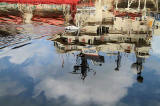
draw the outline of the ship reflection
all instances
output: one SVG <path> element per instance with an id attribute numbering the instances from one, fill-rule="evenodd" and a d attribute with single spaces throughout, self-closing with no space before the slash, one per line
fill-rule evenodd
<path id="1" fill-rule="evenodd" d="M 104 9 L 105 4 L 101 5 L 101 2 L 95 2 L 95 5 L 91 7 L 77 7 L 77 12 L 75 18 L 74 25 L 72 24 L 66 27 L 64 33 L 55 35 L 52 39 L 57 50 L 57 52 L 64 53 L 74 53 L 79 51 L 79 53 L 76 57 L 76 62 L 73 68 L 72 74 L 80 74 L 82 80 L 86 79 L 88 73 L 92 71 L 95 76 L 96 72 L 93 67 L 92 69 L 91 63 L 93 63 L 95 67 L 102 67 L 106 60 L 105 57 L 108 56 L 114 57 L 117 59 L 114 59 L 115 63 L 114 71 L 117 72 L 124 71 L 120 69 L 122 65 L 121 62 L 125 55 L 135 54 L 136 62 L 131 65 L 131 70 L 137 73 L 137 81 L 141 83 L 143 82 L 143 78 L 142 74 L 143 68 L 143 63 L 146 61 L 144 60 L 150 56 L 149 52 L 151 48 L 152 30 L 153 30 L 151 24 L 154 21 L 145 15 L 141 11 L 137 12 L 127 11 L 122 11 L 116 12 L 119 10 L 114 11 L 109 9 Z M 100 55 L 100 53 L 104 53 L 106 55 Z"/>
<path id="2" fill-rule="evenodd" d="M 132 70 L 137 73 L 137 81 L 141 83 L 143 82 L 143 78 L 142 74 L 143 68 L 143 64 L 145 61 L 145 59 L 149 57 L 149 52 L 151 48 L 151 35 L 149 34 L 129 35 L 122 36 L 110 35 L 109 39 L 108 40 L 108 35 L 103 35 L 103 39 L 101 38 L 102 36 L 97 34 L 98 35 L 87 35 L 88 33 L 84 35 L 80 34 L 82 35 L 77 36 L 77 34 L 71 32 L 71 33 L 67 32 L 59 35 L 57 33 L 57 38 L 53 39 L 57 52 L 62 53 L 75 53 L 79 50 L 79 54 L 76 55 L 76 62 L 73 68 L 72 74 L 80 74 L 82 81 L 83 79 L 84 81 L 88 74 L 88 72 L 93 72 L 93 75 L 96 75 L 96 70 L 95 72 L 93 67 L 92 69 L 89 61 L 92 61 L 93 65 L 97 67 L 101 67 L 107 60 L 103 57 L 108 56 L 112 56 L 116 57 L 115 62 L 115 66 L 114 70 L 117 71 L 123 71 L 119 68 L 121 68 L 121 62 L 123 58 L 124 54 L 135 54 L 136 62 L 131 65 L 131 70 Z M 100 53 L 104 53 L 107 55 L 100 55 Z"/>
<path id="3" fill-rule="evenodd" d="M 102 64 L 103 62 L 104 64 L 104 56 L 97 55 L 93 56 L 95 55 L 92 56 L 85 54 L 81 52 L 81 53 L 77 55 L 76 64 L 75 66 L 74 64 L 74 71 L 71 73 L 74 74 L 81 74 L 81 79 L 83 80 L 87 77 L 87 73 L 91 71 L 93 71 L 93 75 L 96 75 L 96 71 L 93 70 L 95 69 L 91 69 L 89 65 L 87 60 L 91 60 L 94 65 L 98 65 L 101 66 Z M 79 72 L 80 70 L 80 73 Z"/>

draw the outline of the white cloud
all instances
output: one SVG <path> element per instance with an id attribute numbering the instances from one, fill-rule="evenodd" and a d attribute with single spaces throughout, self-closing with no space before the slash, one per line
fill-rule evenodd
<path id="1" fill-rule="evenodd" d="M 73 103 L 78 105 L 92 101 L 96 103 L 101 104 L 105 106 L 113 106 L 121 99 L 127 95 L 128 87 L 131 87 L 134 82 L 133 75 L 131 71 L 130 70 L 131 62 L 127 61 L 127 64 L 123 65 L 120 72 L 116 72 L 112 70 L 113 64 L 114 63 L 111 63 L 100 68 L 101 69 L 94 78 L 92 76 L 92 78 L 88 76 L 88 77 L 83 84 L 83 81 L 77 76 L 79 75 L 73 75 L 69 73 L 56 77 L 55 70 L 57 73 L 57 69 L 59 69 L 60 65 L 55 65 L 51 64 L 44 67 L 51 67 L 51 65 L 53 65 L 54 69 L 46 70 L 44 75 L 35 75 L 36 74 L 40 74 L 43 69 L 41 70 L 42 69 L 36 70 L 39 72 L 34 73 L 34 78 L 35 80 L 38 79 L 39 83 L 35 86 L 34 97 L 38 96 L 43 90 L 45 92 L 45 96 L 49 99 L 57 99 L 62 96 L 66 97 L 69 103 Z M 64 70 L 72 70 L 72 66 L 67 65 L 69 66 Z M 33 73 L 29 74 L 31 72 L 35 70 L 31 68 L 30 67 L 30 71 L 28 73 L 29 75 L 33 75 Z"/>
<path id="2" fill-rule="evenodd" d="M 33 43 L 17 49 L 12 49 L 6 52 L 4 51 L 5 52 L 1 52 L 0 57 L 0 58 L 9 57 L 10 57 L 9 60 L 11 63 L 17 64 L 21 64 L 27 60 L 28 59 L 34 56 L 35 55 L 42 56 L 40 57 L 46 56 L 49 50 L 49 46 L 48 48 L 45 44 L 43 45 L 44 44 L 40 44 L 41 40 L 38 40 L 35 44 L 33 41 Z"/>
<path id="3" fill-rule="evenodd" d="M 16 81 L 12 81 L 10 78 L 6 78 L 2 79 L 1 77 L 0 82 L 0 86 L 1 84 L 0 89 L 0 96 L 9 96 L 10 94 L 10 96 L 14 95 L 18 95 L 19 94 L 25 90 L 25 87 L 17 82 Z"/>
<path id="4" fill-rule="evenodd" d="M 152 50 L 153 54 L 158 56 L 159 58 L 160 56 L 160 48 L 159 43 L 160 45 L 160 36 L 153 36 L 152 43 Z"/>

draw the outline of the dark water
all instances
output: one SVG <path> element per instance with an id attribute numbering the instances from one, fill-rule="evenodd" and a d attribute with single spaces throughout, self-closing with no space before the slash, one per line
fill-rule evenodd
<path id="1" fill-rule="evenodd" d="M 159 21 L 152 16 L 136 15 L 138 16 L 126 16 L 120 17 L 121 14 L 115 18 L 116 15 L 112 12 L 107 10 L 99 10 L 96 3 L 95 4 L 97 14 L 93 7 L 89 12 L 86 10 L 81 12 L 81 7 L 76 6 L 79 11 L 72 10 L 69 14 L 69 18 L 67 18 L 66 11 L 62 12 L 61 7 L 58 11 L 52 9 L 55 5 L 50 6 L 52 10 L 47 10 L 43 8 L 39 10 L 30 11 L 26 7 L 21 5 L 21 10 L 8 7 L 1 7 L 0 14 L 1 29 L 0 30 L 0 106 L 160 106 L 160 71 L 160 46 L 159 48 L 160 36 Z M 70 25 L 79 25 L 81 31 L 73 31 L 65 32 L 65 27 Z M 27 20 L 27 16 L 23 14 L 33 14 L 32 19 Z M 100 11 L 106 11 L 107 16 L 97 16 L 102 13 Z M 155 24 L 149 25 L 150 21 L 154 21 Z M 17 17 L 21 21 L 16 21 Z M 94 20 L 92 14 L 95 14 Z M 85 16 L 88 12 L 89 16 Z M 158 17 L 157 13 L 154 14 Z M 88 22 L 87 18 L 90 18 Z"/>

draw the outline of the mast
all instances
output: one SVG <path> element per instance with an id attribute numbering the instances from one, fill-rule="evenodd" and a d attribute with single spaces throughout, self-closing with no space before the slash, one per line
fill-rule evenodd
<path id="1" fill-rule="evenodd" d="M 128 6 L 127 6 L 129 10 L 129 4 L 130 4 L 129 0 L 128 1 Z"/>
<path id="2" fill-rule="evenodd" d="M 157 13 L 159 10 L 159 1 L 157 0 Z"/>
<path id="3" fill-rule="evenodd" d="M 146 0 L 144 2 L 144 6 L 143 10 L 146 11 Z"/>
<path id="4" fill-rule="evenodd" d="M 118 2 L 120 1 L 116 0 L 116 11 L 118 8 Z"/>
<path id="5" fill-rule="evenodd" d="M 140 10 L 140 8 L 141 0 L 139 0 L 138 9 L 139 12 Z"/>

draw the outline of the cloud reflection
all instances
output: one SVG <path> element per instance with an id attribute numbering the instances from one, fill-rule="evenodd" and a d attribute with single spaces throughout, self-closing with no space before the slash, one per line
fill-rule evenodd
<path id="1" fill-rule="evenodd" d="M 13 49 L 5 52 L 5 51 L 1 53 L 0 58 L 9 57 L 10 57 L 9 60 L 10 62 L 16 64 L 20 64 L 24 63 L 27 59 L 29 59 L 35 55 L 43 57 L 47 55 L 48 52 L 45 51 L 49 51 L 49 46 L 48 48 L 45 44 L 46 43 L 45 41 L 43 42 L 44 44 L 43 44 L 37 43 L 43 41 L 41 40 L 37 40 L 36 43 L 34 41 L 31 45 L 27 45 L 23 47 L 17 49 Z"/>
<path id="2" fill-rule="evenodd" d="M 129 68 L 125 66 L 131 66 L 131 62 L 128 60 L 127 64 L 126 64 L 121 67 L 122 71 L 121 72 L 117 72 L 113 71 L 112 67 L 113 63 L 104 65 L 100 72 L 99 71 L 95 77 L 96 78 L 89 78 L 84 82 L 75 76 L 71 74 L 68 73 L 57 78 L 56 76 L 58 72 L 55 73 L 52 66 L 52 72 L 51 69 L 44 72 L 48 74 L 40 75 L 34 75 L 34 79 L 38 79 L 39 83 L 35 86 L 34 93 L 35 93 L 34 97 L 36 97 L 42 93 L 40 92 L 44 92 L 45 96 L 50 100 L 54 99 L 58 99 L 63 96 L 67 98 L 68 103 L 72 103 L 75 105 L 81 105 L 83 104 L 92 102 L 106 106 L 114 106 L 121 99 L 127 95 L 128 86 L 129 87 L 131 87 L 134 82 L 133 75 Z M 45 70 L 38 69 L 39 72 L 33 73 L 36 74 L 40 74 L 40 73 Z M 59 69 L 57 68 L 61 65 L 54 65 L 54 69 Z M 31 68 L 28 74 L 33 75 L 29 73 L 35 70 Z M 67 66 L 69 67 L 65 70 L 71 70 L 71 67 Z M 51 67 L 50 63 L 48 65 L 44 67 Z M 36 78 L 35 76 L 41 76 L 40 78 L 38 77 Z"/>
<path id="3" fill-rule="evenodd" d="M 8 96 L 11 95 L 9 96 L 17 95 L 24 91 L 25 91 L 25 87 L 16 81 L 13 81 L 9 78 L 1 78 L 0 81 L 0 86 L 1 84 L 0 91 L 0 96 Z"/>
<path id="4" fill-rule="evenodd" d="M 160 40 L 160 36 L 153 36 L 152 45 L 153 54 L 158 56 L 159 58 L 160 56 L 160 49 L 159 44 Z"/>

